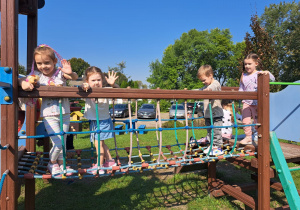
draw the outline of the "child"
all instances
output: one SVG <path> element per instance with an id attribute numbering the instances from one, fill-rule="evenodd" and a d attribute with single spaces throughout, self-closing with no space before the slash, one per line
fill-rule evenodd
<path id="1" fill-rule="evenodd" d="M 244 72 L 241 77 L 239 91 L 257 91 L 257 75 L 260 74 L 270 75 L 270 80 L 274 81 L 275 79 L 273 75 L 268 71 L 257 71 L 257 69 L 256 69 L 259 64 L 259 59 L 258 55 L 252 53 L 245 57 L 243 64 L 243 68 Z M 252 117 L 255 124 L 257 121 L 257 100 L 244 100 L 242 101 L 243 105 L 242 114 L 243 119 L 243 123 L 244 125 L 251 124 L 252 120 Z M 242 141 L 239 142 L 242 144 L 252 144 L 252 131 L 250 126 L 246 127 L 242 127 L 244 128 L 244 132 L 246 136 Z"/>
<path id="2" fill-rule="evenodd" d="M 232 126 L 234 122 L 234 119 L 232 105 L 232 100 L 223 99 L 221 103 L 223 110 L 223 115 L 224 113 L 222 120 L 223 126 Z M 223 128 L 221 129 L 222 133 L 223 142 L 225 140 L 230 140 L 232 137 L 232 127 L 226 127 L 228 128 Z M 242 116 L 237 113 L 236 114 L 236 120 L 237 122 L 241 120 L 242 120 Z"/>
<path id="3" fill-rule="evenodd" d="M 61 58 L 59 54 L 55 50 L 50 47 L 46 45 L 39 45 L 34 51 L 34 60 L 31 71 L 30 75 L 37 75 L 40 77 L 39 84 L 44 86 L 49 85 L 66 86 L 66 80 L 70 79 L 74 80 L 78 78 L 77 74 L 73 72 L 70 63 L 66 60 Z M 60 127 L 60 113 L 59 100 L 61 99 L 55 98 L 44 98 L 41 108 L 41 116 L 43 119 L 48 134 L 57 133 L 61 132 Z M 63 169 L 63 165 L 62 142 L 60 136 L 51 136 L 52 146 L 49 155 L 50 161 L 47 166 L 47 168 L 51 174 L 56 174 L 61 173 Z M 69 132 L 70 116 L 70 106 L 68 98 L 61 98 L 62 105 L 63 123 L 63 128 L 64 132 Z M 19 81 L 23 90 L 28 91 L 32 91 L 34 87 L 33 84 L 21 78 Z M 56 68 L 56 64 L 60 64 L 61 63 L 62 67 Z M 66 135 L 64 135 L 64 140 L 66 143 Z M 33 70 L 36 65 L 37 70 Z"/>
<path id="4" fill-rule="evenodd" d="M 92 66 L 85 70 L 84 76 L 85 82 L 82 87 L 86 92 L 90 88 L 102 88 L 106 83 L 112 87 L 119 87 L 114 83 L 118 77 L 113 71 L 108 73 L 108 78 L 104 76 L 102 72 L 98 67 Z M 113 126 L 112 121 L 110 117 L 109 110 L 109 104 L 107 99 L 98 99 L 98 117 L 100 126 L 99 130 L 113 130 Z M 100 132 L 100 145 L 101 150 L 100 159 L 100 166 L 105 167 L 116 166 L 115 160 L 111 157 L 108 146 L 105 144 L 104 140 L 109 138 L 113 138 L 113 132 Z M 94 131 L 97 130 L 97 126 L 96 109 L 95 99 L 87 98 L 85 106 L 85 118 L 91 120 L 90 125 L 90 131 Z M 91 142 L 95 141 L 96 152 L 98 157 L 98 136 L 99 134 L 95 133 L 91 133 Z M 98 166 L 96 165 L 89 169 L 95 169 L 88 172 L 94 175 L 97 174 L 97 170 Z M 99 174 L 104 174 L 104 170 L 99 170 Z M 105 158 L 106 162 L 103 164 Z"/>
<path id="5" fill-rule="evenodd" d="M 211 125 L 210 113 L 209 104 L 211 104 L 213 121 L 213 125 L 216 126 L 222 126 L 222 122 L 223 112 L 221 105 L 221 101 L 217 99 L 211 99 L 213 100 L 205 99 L 204 102 L 204 115 L 205 123 L 206 127 Z M 199 68 L 197 75 L 198 79 L 202 81 L 202 82 L 205 86 L 200 90 L 207 91 L 221 91 L 221 86 L 219 82 L 213 78 L 213 70 L 211 66 L 209 65 L 204 65 Z M 222 147 L 223 144 L 221 132 L 221 128 L 214 128 L 213 145 L 211 153 L 213 155 L 219 155 L 223 154 Z M 212 129 L 208 127 L 207 131 L 208 135 L 207 136 L 208 141 L 211 142 L 211 135 Z M 208 147 L 204 152 L 204 153 L 208 153 L 210 148 Z"/>

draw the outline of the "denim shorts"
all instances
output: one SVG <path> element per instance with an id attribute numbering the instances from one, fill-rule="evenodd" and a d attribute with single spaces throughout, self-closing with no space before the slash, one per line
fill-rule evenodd
<path id="1" fill-rule="evenodd" d="M 106 120 L 99 120 L 99 123 L 100 131 L 111 130 L 113 130 L 113 124 L 111 118 L 110 118 Z M 100 132 L 100 140 L 104 140 L 109 138 L 113 138 L 113 132 Z M 97 129 L 97 121 L 95 120 L 91 120 L 90 123 L 90 131 L 96 131 Z M 90 139 L 92 143 L 94 140 L 98 140 L 98 133 L 91 133 Z"/>

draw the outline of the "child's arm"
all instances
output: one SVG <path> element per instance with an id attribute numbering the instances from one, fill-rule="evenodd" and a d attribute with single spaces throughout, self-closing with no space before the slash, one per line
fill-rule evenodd
<path id="1" fill-rule="evenodd" d="M 106 80 L 109 85 L 114 88 L 118 88 L 120 86 L 116 84 L 115 83 L 116 80 L 119 76 L 116 75 L 117 73 L 113 71 L 112 72 L 108 72 L 108 77 L 105 77 Z"/>
<path id="2" fill-rule="evenodd" d="M 63 67 L 61 68 L 59 67 L 62 72 L 64 73 L 63 75 L 65 78 L 66 79 L 72 80 L 76 80 L 78 77 L 77 73 L 72 71 L 71 65 L 70 62 L 69 63 L 66 59 L 62 59 L 62 61 L 61 62 Z"/>

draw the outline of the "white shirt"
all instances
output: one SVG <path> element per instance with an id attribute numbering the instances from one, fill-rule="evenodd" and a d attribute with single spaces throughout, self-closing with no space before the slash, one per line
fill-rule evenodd
<path id="1" fill-rule="evenodd" d="M 96 105 L 95 100 L 90 98 L 86 98 L 85 109 L 85 111 L 84 116 L 89 120 L 97 120 L 96 115 Z M 98 99 L 98 112 L 99 120 L 106 120 L 110 118 L 109 111 L 109 104 L 107 99 Z"/>
<path id="2" fill-rule="evenodd" d="M 59 102 L 59 98 L 44 98 L 42 99 L 41 112 L 41 117 L 53 116 L 61 114 L 60 113 Z M 42 86 L 48 86 L 49 84 L 49 80 L 50 80 L 57 86 L 66 86 L 66 80 L 63 76 L 63 72 L 61 71 L 58 72 L 56 76 L 54 72 L 54 74 L 51 78 L 44 75 L 39 71 L 34 71 L 34 74 L 40 76 L 39 83 Z M 70 112 L 70 106 L 69 99 L 67 98 L 61 98 L 62 102 L 62 114 L 69 114 Z"/>

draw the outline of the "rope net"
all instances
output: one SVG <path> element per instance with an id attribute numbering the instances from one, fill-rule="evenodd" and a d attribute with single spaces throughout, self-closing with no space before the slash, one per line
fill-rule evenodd
<path id="1" fill-rule="evenodd" d="M 115 123 L 125 121 L 113 119 L 113 130 L 100 130 L 98 115 L 98 99 L 96 99 L 97 130 L 93 131 L 69 132 L 64 132 L 62 127 L 63 123 L 63 114 L 60 115 L 61 132 L 46 135 L 28 136 L 19 136 L 20 139 L 29 138 L 43 138 L 57 135 L 61 137 L 63 154 L 63 172 L 52 176 L 47 170 L 48 158 L 49 153 L 45 152 L 25 152 L 18 164 L 19 177 L 28 179 L 39 178 L 47 179 L 51 178 L 58 179 L 77 178 L 101 176 L 111 176 L 119 174 L 126 174 L 130 173 L 184 166 L 221 160 L 227 158 L 238 157 L 253 156 L 257 153 L 251 150 L 247 150 L 243 147 L 237 147 L 238 128 L 245 126 L 237 123 L 234 106 L 232 103 L 234 118 L 234 123 L 230 126 L 214 126 L 213 123 L 211 103 L 209 106 L 211 126 L 194 126 L 194 121 L 204 117 L 193 117 L 195 112 L 196 103 L 195 102 L 191 117 L 188 117 L 187 104 L 185 100 L 185 115 L 184 119 L 180 119 L 176 118 L 178 105 L 176 101 L 175 119 L 162 119 L 160 111 L 160 101 L 157 99 L 156 110 L 155 128 L 136 128 L 135 126 L 138 121 L 148 121 L 150 120 L 132 119 L 131 114 L 131 101 L 128 99 L 129 119 L 130 120 L 126 121 L 129 126 L 122 130 L 115 130 Z M 96 169 L 89 169 L 95 162 L 94 154 L 95 152 L 93 143 L 91 143 L 91 149 L 79 150 L 73 150 L 75 158 L 67 158 L 64 139 L 64 135 L 73 134 L 87 134 L 96 133 L 100 134 L 102 132 L 129 132 L 129 147 L 119 148 L 119 143 L 115 134 L 114 137 L 114 148 L 109 150 L 115 155 L 113 157 L 116 161 L 116 166 L 104 167 L 100 167 L 100 156 L 101 152 L 100 141 L 100 135 L 98 135 L 98 148 L 97 165 Z M 225 141 L 222 147 L 223 155 L 210 155 L 213 147 L 213 141 L 214 129 L 219 128 L 227 128 L 231 127 L 235 129 L 235 137 L 233 142 Z M 195 130 L 200 129 L 206 129 L 211 127 L 211 142 L 208 144 L 195 141 L 190 141 L 189 135 L 189 131 L 192 131 L 192 137 L 196 140 Z M 156 132 L 156 145 L 147 145 L 148 142 L 140 142 L 139 135 L 140 131 L 145 132 Z M 174 130 L 175 134 L 174 144 L 164 144 L 163 131 L 167 130 Z M 174 121 L 174 128 L 162 128 L 162 121 Z M 186 131 L 186 140 L 180 141 L 178 137 L 178 133 L 181 129 Z M 176 127 L 179 120 L 185 121 L 185 126 L 181 127 Z M 92 170 L 97 170 L 96 175 L 88 174 Z M 104 170 L 105 174 L 99 174 L 98 170 Z M 66 165 L 72 166 L 72 170 L 68 170 Z M 208 153 L 202 152 L 209 147 Z M 246 126 L 256 126 L 259 124 L 251 124 Z M 60 110 L 62 108 L 60 100 Z M 121 153 L 127 155 L 120 156 Z M 189 120 L 191 125 L 189 126 Z"/>

